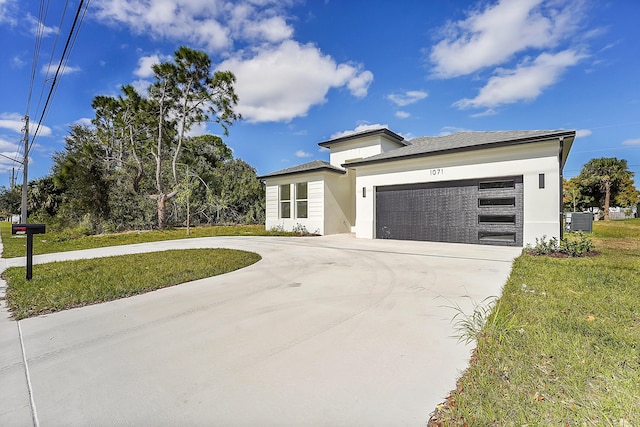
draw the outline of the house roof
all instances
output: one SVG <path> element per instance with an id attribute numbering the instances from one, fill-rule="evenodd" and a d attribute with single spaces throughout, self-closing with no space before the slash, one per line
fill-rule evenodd
<path id="1" fill-rule="evenodd" d="M 366 158 L 346 163 L 342 166 L 347 167 L 398 160 L 413 157 L 418 157 L 444 153 L 474 150 L 480 148 L 514 145 L 562 137 L 575 138 L 575 131 L 565 130 L 535 130 L 533 131 L 502 131 L 480 132 L 460 132 L 443 136 L 431 136 L 421 137 L 410 140 L 406 146 L 391 150 Z"/>
<path id="2" fill-rule="evenodd" d="M 319 160 L 315 160 L 307 163 L 295 166 L 271 173 L 258 177 L 260 179 L 270 178 L 272 177 L 289 175 L 312 172 L 323 171 L 344 174 L 347 172 L 344 169 L 334 166 L 327 162 Z"/>
<path id="3" fill-rule="evenodd" d="M 318 145 L 327 148 L 338 143 L 345 142 L 350 140 L 362 138 L 364 136 L 369 136 L 384 135 L 392 140 L 402 146 L 407 145 L 407 143 L 403 137 L 393 132 L 386 128 L 380 128 L 378 129 L 370 130 L 348 134 L 348 135 L 340 137 L 326 141 L 318 143 Z"/>

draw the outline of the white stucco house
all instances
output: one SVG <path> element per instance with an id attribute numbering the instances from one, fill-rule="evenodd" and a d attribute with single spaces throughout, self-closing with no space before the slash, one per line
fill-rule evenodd
<path id="1" fill-rule="evenodd" d="M 279 228 L 290 230 L 297 226 L 319 234 L 355 233 L 355 237 L 521 246 L 535 243 L 535 239 L 543 236 L 562 237 L 562 170 L 575 137 L 574 130 L 470 132 L 461 132 L 443 136 L 417 138 L 409 140 L 387 129 L 376 129 L 318 143 L 330 150 L 330 162 L 314 161 L 261 176 L 266 185 L 266 229 Z"/>

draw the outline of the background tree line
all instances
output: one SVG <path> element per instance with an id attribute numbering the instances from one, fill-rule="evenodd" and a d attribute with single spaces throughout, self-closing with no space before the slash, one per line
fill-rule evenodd
<path id="1" fill-rule="evenodd" d="M 53 155 L 53 166 L 49 175 L 29 183 L 28 196 L 29 221 L 43 221 L 55 228 L 82 226 L 92 233 L 186 225 L 232 223 L 259 223 L 264 221 L 264 189 L 253 168 L 242 160 L 233 158 L 232 152 L 217 135 L 189 136 L 192 126 L 212 121 L 220 125 L 224 135 L 228 135 L 228 128 L 241 116 L 233 112 L 238 100 L 234 90 L 235 77 L 231 72 L 219 71 L 212 73 L 212 63 L 206 53 L 181 46 L 174 54 L 174 60 L 153 65 L 154 78 L 145 96 L 130 85 L 123 86 L 118 97 L 96 96 L 92 104 L 95 114 L 91 126 L 73 125 L 65 139 L 65 149 Z M 20 212 L 20 186 L 13 189 L 0 188 L 0 212 L 5 215 Z"/>
<path id="2" fill-rule="evenodd" d="M 616 206 L 631 210 L 633 206 L 637 206 L 640 202 L 640 193 L 636 188 L 633 181 L 634 173 L 630 171 L 626 160 L 614 158 L 598 158 L 591 160 L 584 165 L 579 175 L 563 182 L 563 201 L 565 211 L 581 212 L 599 208 L 603 219 L 609 220 L 609 207 Z"/>

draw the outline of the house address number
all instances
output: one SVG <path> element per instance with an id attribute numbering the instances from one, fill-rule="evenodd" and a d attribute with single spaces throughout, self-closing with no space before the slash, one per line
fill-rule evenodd
<path id="1" fill-rule="evenodd" d="M 444 169 L 442 168 L 437 168 L 433 169 L 430 169 L 430 175 L 433 176 L 440 175 L 444 174 Z"/>

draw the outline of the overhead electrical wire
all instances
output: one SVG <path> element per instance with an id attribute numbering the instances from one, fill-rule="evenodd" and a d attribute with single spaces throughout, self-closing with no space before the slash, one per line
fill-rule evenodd
<path id="1" fill-rule="evenodd" d="M 68 0 L 66 0 L 61 14 L 60 21 L 58 25 L 49 57 L 48 64 L 45 69 L 45 76 L 43 84 L 41 88 L 40 95 L 37 106 L 35 112 L 39 111 L 41 104 L 43 100 L 45 91 L 46 83 L 51 80 L 50 74 L 53 68 L 52 66 L 54 59 L 56 50 L 66 14 L 67 9 L 68 5 Z M 44 24 L 41 25 L 44 27 Z"/>
<path id="2" fill-rule="evenodd" d="M 41 0 L 36 22 L 35 39 L 28 95 L 25 116 L 25 118 L 30 116 L 31 102 L 34 89 L 35 79 L 37 72 L 42 43 L 46 27 L 46 24 L 50 1 Z M 23 145 L 19 145 L 14 161 L 20 165 L 18 168 L 19 173 L 23 166 L 23 161 L 17 159 L 26 157 L 23 151 Z M 56 41 L 58 39 L 62 25 L 57 28 L 55 39 Z M 40 99 L 44 91 L 44 84 L 43 83 Z M 51 55 L 53 56 L 55 49 L 55 43 Z M 65 11 L 66 9 L 66 2 L 65 4 Z"/>
<path id="3" fill-rule="evenodd" d="M 40 96 L 36 113 L 39 110 L 45 90 L 45 84 L 50 81 L 49 91 L 41 113 L 36 125 L 35 130 L 31 136 L 31 142 L 27 141 L 26 152 L 21 151 L 22 156 L 26 159 L 34 144 L 50 108 L 53 99 L 57 91 L 59 82 L 59 78 L 63 75 L 76 42 L 81 27 L 89 7 L 90 0 L 80 0 L 59 61 L 52 79 L 50 76 L 50 72 L 53 67 L 55 51 L 69 1 L 65 2 L 64 8 L 47 67 L 47 72 Z M 41 0 L 36 32 L 36 43 L 34 49 L 34 54 L 31 75 L 31 79 L 27 104 L 27 113 L 24 117 L 28 117 L 30 108 L 33 91 L 33 86 L 38 67 L 37 68 L 38 58 L 40 53 L 45 27 L 46 17 L 48 13 L 49 3 Z M 16 159 L 10 159 L 15 161 L 19 164 L 18 171 L 24 166 L 24 163 Z"/>
<path id="4" fill-rule="evenodd" d="M 70 58 L 70 53 L 72 52 L 78 37 L 80 27 L 85 18 L 90 0 L 87 0 L 82 14 L 78 21 L 78 14 L 82 5 L 81 3 L 74 19 L 74 26 L 77 20 L 78 22 L 78 29 L 73 33 L 73 26 L 70 32 L 65 47 L 65 51 L 68 47 L 69 54 L 65 56 L 61 57 L 61 61 L 58 65 L 58 69 L 63 75 Z M 52 84 L 49 96 L 53 99 L 57 92 L 58 84 Z M 39 122 L 40 124 L 44 122 L 49 111 L 45 103 L 45 108 Z M 35 133 L 29 146 L 29 151 L 34 143 Z M 57 70 L 54 78 L 57 82 L 58 71 Z M 51 69 L 51 61 L 47 69 Z"/>
<path id="5" fill-rule="evenodd" d="M 45 24 L 47 18 L 49 2 L 47 0 L 46 7 L 44 0 L 41 0 L 39 11 L 36 23 L 36 33 L 33 56 L 32 65 L 26 110 L 25 116 L 29 116 L 31 101 L 37 68 L 38 60 L 40 53 L 44 32 L 46 27 Z M 60 26 L 57 30 L 59 35 Z"/>
<path id="6" fill-rule="evenodd" d="M 52 79 L 49 91 L 34 132 L 31 137 L 31 141 L 25 154 L 25 158 L 31 150 L 46 116 L 49 110 L 50 104 L 56 92 L 60 76 L 64 73 L 65 68 L 68 63 L 70 55 L 78 35 L 79 30 L 86 15 L 90 0 L 80 0 L 68 35 L 54 75 Z M 48 68 L 50 68 L 53 61 L 51 61 Z"/>
<path id="7" fill-rule="evenodd" d="M 35 39 L 34 48 L 28 94 L 25 117 L 29 116 L 31 102 L 37 69 L 38 60 L 42 43 L 45 27 L 43 23 L 46 22 L 46 18 L 47 16 L 49 3 L 47 2 L 45 8 L 45 1 L 41 0 L 36 23 Z M 21 144 L 16 153 L 16 157 L 13 161 L 21 165 L 19 168 L 20 170 L 23 162 L 17 159 L 23 157 L 23 149 Z"/>

